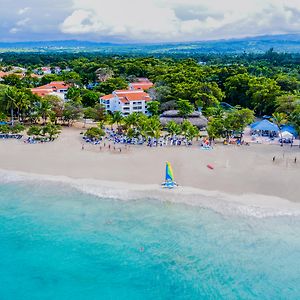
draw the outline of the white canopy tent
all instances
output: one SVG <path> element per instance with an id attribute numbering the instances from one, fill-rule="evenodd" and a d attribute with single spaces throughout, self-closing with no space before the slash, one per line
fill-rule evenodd
<path id="1" fill-rule="evenodd" d="M 293 139 L 294 138 L 293 134 L 287 131 L 283 131 L 281 134 L 281 137 L 285 139 Z"/>

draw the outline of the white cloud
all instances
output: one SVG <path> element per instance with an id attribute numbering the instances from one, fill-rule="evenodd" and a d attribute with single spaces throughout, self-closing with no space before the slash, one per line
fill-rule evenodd
<path id="1" fill-rule="evenodd" d="M 137 0 L 121 1 L 115 0 L 102 2 L 98 2 L 93 0 L 86 0 L 84 3 L 78 0 L 74 0 L 74 11 L 63 23 L 61 27 L 63 32 L 70 33 L 92 33 L 109 36 L 119 35 L 130 36 L 134 39 L 143 39 L 150 36 L 157 37 L 168 35 L 174 35 L 178 30 L 179 23 L 174 11 L 170 8 L 158 5 L 153 1 L 149 1 L 141 2 Z"/>
<path id="2" fill-rule="evenodd" d="M 30 18 L 25 18 L 20 20 L 15 23 L 14 27 L 12 27 L 9 31 L 9 33 L 14 34 L 15 34 L 22 31 L 28 24 L 31 20 Z"/>
<path id="3" fill-rule="evenodd" d="M 30 7 L 25 7 L 18 10 L 18 15 L 22 15 L 26 13 L 30 10 Z"/>
<path id="4" fill-rule="evenodd" d="M 20 32 L 20 29 L 15 27 L 11 28 L 9 31 L 9 33 L 14 34 L 16 34 L 19 30 Z"/>
<path id="5" fill-rule="evenodd" d="M 41 1 L 33 0 L 0 0 L 1 4 L 0 15 L 0 40 L 32 40 L 75 39 L 106 41 L 179 41 L 200 40 L 282 33 L 300 33 L 300 0 L 147 0 L 143 1 L 139 0 L 45 0 Z"/>
<path id="6" fill-rule="evenodd" d="M 23 27 L 27 25 L 30 21 L 32 19 L 28 18 L 26 18 L 21 20 L 20 20 L 15 24 L 19 27 Z"/>
<path id="7" fill-rule="evenodd" d="M 68 34 L 88 34 L 96 38 L 110 37 L 131 40 L 151 41 L 170 40 L 193 40 L 223 38 L 261 34 L 300 32 L 300 0 L 250 0 L 246 1 L 236 0 L 148 0 L 143 2 L 136 0 L 73 0 L 72 12 L 60 26 L 62 32 Z"/>

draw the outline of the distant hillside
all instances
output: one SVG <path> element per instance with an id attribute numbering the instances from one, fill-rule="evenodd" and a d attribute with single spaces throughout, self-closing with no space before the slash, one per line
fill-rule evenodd
<path id="1" fill-rule="evenodd" d="M 247 52 L 252 52 L 257 53 L 264 52 L 271 48 L 278 52 L 300 53 L 300 34 L 291 34 L 287 35 L 282 35 L 264 36 L 225 40 L 205 41 L 193 42 L 171 43 L 162 43 L 148 44 L 144 43 L 128 44 L 121 44 L 105 43 L 82 41 L 73 40 L 55 41 L 24 42 L 10 43 L 0 42 L 0 51 L 5 52 L 9 51 L 40 52 L 99 52 L 109 54 L 138 54 L 159 55 L 167 54 L 190 55 L 204 53 L 222 53 L 227 54 Z"/>

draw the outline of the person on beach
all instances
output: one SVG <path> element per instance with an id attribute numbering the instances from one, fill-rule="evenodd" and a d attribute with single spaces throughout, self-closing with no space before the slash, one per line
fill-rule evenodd
<path id="1" fill-rule="evenodd" d="M 80 149 L 84 150 L 84 144 L 82 144 L 82 148 Z"/>
<path id="2" fill-rule="evenodd" d="M 297 157 L 294 158 L 294 163 L 298 162 L 297 161 Z"/>
<path id="3" fill-rule="evenodd" d="M 275 162 L 275 156 L 273 156 L 272 161 Z"/>

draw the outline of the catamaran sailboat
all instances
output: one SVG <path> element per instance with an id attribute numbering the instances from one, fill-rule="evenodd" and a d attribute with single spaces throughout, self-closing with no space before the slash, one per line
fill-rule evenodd
<path id="1" fill-rule="evenodd" d="M 174 181 L 174 176 L 172 168 L 170 162 L 166 162 L 166 169 L 165 180 L 162 184 L 163 189 L 164 188 L 167 188 L 171 189 L 179 185 Z"/>

